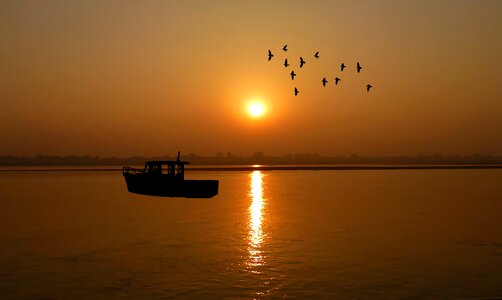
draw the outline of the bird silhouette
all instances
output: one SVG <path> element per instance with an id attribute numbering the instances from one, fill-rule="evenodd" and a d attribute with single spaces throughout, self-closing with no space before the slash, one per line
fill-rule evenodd
<path id="1" fill-rule="evenodd" d="M 341 67 L 341 71 L 343 71 L 346 67 L 343 62 L 340 67 Z"/>
<path id="2" fill-rule="evenodd" d="M 290 76 L 291 74 L 291 79 L 294 80 L 294 78 L 296 75 L 294 71 L 295 70 L 291 71 Z"/>
<path id="3" fill-rule="evenodd" d="M 268 50 L 268 61 L 270 61 L 274 55 L 272 54 L 271 50 Z"/>
<path id="4" fill-rule="evenodd" d="M 359 62 L 357 62 L 357 65 L 356 67 L 358 74 L 362 68 L 363 67 L 361 67 Z"/>
<path id="5" fill-rule="evenodd" d="M 336 77 L 335 80 L 335 85 L 336 85 L 342 80 L 340 78 Z"/>
<path id="6" fill-rule="evenodd" d="M 366 88 L 367 86 L 367 92 L 371 91 L 370 90 L 373 86 L 369 84 L 367 84 Z"/>
<path id="7" fill-rule="evenodd" d="M 302 59 L 304 58 L 300 57 L 300 67 L 301 69 L 306 62 Z"/>
<path id="8" fill-rule="evenodd" d="M 323 86 L 325 87 L 327 82 L 328 82 L 325 77 L 324 77 L 322 81 Z"/>
<path id="9" fill-rule="evenodd" d="M 291 64 L 288 64 L 288 60 L 286 57 L 284 64 L 285 67 L 287 67 Z"/>
<path id="10" fill-rule="evenodd" d="M 282 49 L 282 50 L 286 52 L 288 49 L 287 50 L 287 45 L 284 45 Z"/>
<path id="11" fill-rule="evenodd" d="M 296 97 L 299 93 L 299 90 L 295 87 L 294 92 Z"/>
<path id="12" fill-rule="evenodd" d="M 319 52 L 316 52 L 314 56 L 317 60 L 319 57 Z"/>

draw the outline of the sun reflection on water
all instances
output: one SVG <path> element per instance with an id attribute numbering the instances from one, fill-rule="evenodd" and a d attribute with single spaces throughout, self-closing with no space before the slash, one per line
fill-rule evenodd
<path id="1" fill-rule="evenodd" d="M 264 259 L 261 247 L 264 237 L 262 226 L 263 218 L 263 211 L 265 203 L 265 200 L 263 196 L 263 175 L 258 169 L 250 174 L 251 179 L 250 190 L 251 203 L 249 207 L 249 222 L 248 245 L 249 258 L 248 263 L 249 266 L 254 267 L 260 266 L 264 264 Z"/>

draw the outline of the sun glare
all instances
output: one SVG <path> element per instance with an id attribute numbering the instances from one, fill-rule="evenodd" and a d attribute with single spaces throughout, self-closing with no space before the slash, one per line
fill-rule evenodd
<path id="1" fill-rule="evenodd" d="M 255 101 L 248 104 L 247 110 L 250 116 L 254 118 L 258 118 L 264 116 L 264 115 L 266 111 L 265 105 L 261 102 Z"/>

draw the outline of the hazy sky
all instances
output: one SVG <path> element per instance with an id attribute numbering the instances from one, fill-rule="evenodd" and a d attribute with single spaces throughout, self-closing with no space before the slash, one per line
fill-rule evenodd
<path id="1" fill-rule="evenodd" d="M 502 1 L 247 1 L 0 1 L 0 155 L 112 155 L 116 156 L 176 154 L 177 149 L 211 156 L 218 151 L 246 155 L 259 151 L 276 155 L 304 152 L 325 154 L 412 155 L 422 153 L 465 154 L 480 153 L 502 155 Z M 247 102 L 259 98 L 268 107 L 265 117 L 253 119 L 246 112 Z M 302 70 L 298 68 L 299 55 L 308 61 Z M 360 75 L 354 71 L 357 60 L 364 66 Z M 266 60 L 268 48 L 276 54 L 270 63 Z M 293 68 L 299 74 L 293 82 L 288 75 Z M 292 64 L 288 69 L 281 65 L 286 56 Z M 342 74 L 338 69 L 341 62 L 349 66 Z M 364 88 L 370 82 L 375 88 L 368 94 Z M 335 88 L 332 80 L 337 76 L 343 79 Z M 323 76 L 329 80 L 327 88 L 321 86 Z M 279 49 L 287 43 L 289 50 L 286 54 Z M 295 86 L 301 91 L 296 98 L 292 92 Z M 319 61 L 312 57 L 316 51 L 321 52 Z"/>

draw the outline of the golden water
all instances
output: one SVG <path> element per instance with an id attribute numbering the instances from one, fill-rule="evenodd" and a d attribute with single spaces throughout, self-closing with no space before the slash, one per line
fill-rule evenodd
<path id="1" fill-rule="evenodd" d="M 354 298 L 469 298 L 502 297 L 502 170 L 401 170 L 397 171 L 345 171 L 197 172 L 186 177 L 197 179 L 220 179 L 220 194 L 212 199 L 175 199 L 143 196 L 128 193 L 120 172 L 0 172 L 0 293 L 2 299 L 98 299 L 121 298 L 139 299 L 174 298 L 200 299 L 307 298 L 341 299 Z"/>

